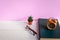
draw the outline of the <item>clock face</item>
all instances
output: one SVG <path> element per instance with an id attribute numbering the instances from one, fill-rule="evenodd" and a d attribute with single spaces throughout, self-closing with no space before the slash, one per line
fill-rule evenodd
<path id="1" fill-rule="evenodd" d="M 56 28 L 57 20 L 52 18 L 49 18 L 47 22 L 47 28 L 50 30 L 54 30 Z"/>
<path id="2" fill-rule="evenodd" d="M 52 29 L 55 28 L 55 24 L 51 23 L 48 25 L 50 29 L 51 27 Z"/>

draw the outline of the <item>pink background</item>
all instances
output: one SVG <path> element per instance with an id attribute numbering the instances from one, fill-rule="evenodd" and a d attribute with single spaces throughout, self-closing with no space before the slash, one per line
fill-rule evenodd
<path id="1" fill-rule="evenodd" d="M 32 15 L 34 19 L 43 18 L 45 18 L 54 17 L 59 19 L 60 17 L 60 0 L 0 0 L 0 20 L 16 20 L 27 19 L 28 16 Z"/>

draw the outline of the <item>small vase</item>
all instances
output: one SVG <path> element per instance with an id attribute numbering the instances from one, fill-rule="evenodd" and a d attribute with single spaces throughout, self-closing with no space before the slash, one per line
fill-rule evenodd
<path id="1" fill-rule="evenodd" d="M 29 25 L 32 25 L 32 22 L 28 22 Z"/>

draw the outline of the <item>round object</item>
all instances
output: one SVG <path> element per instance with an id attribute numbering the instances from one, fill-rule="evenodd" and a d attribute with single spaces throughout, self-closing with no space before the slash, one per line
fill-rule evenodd
<path id="1" fill-rule="evenodd" d="M 49 30 L 53 30 L 56 29 L 57 21 L 55 18 L 49 18 L 47 21 L 47 27 Z"/>

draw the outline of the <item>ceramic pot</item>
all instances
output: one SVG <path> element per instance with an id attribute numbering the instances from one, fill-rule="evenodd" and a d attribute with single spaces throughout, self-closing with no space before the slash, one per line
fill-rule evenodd
<path id="1" fill-rule="evenodd" d="M 28 24 L 31 25 L 32 25 L 32 22 L 34 21 L 29 22 L 28 20 Z"/>

